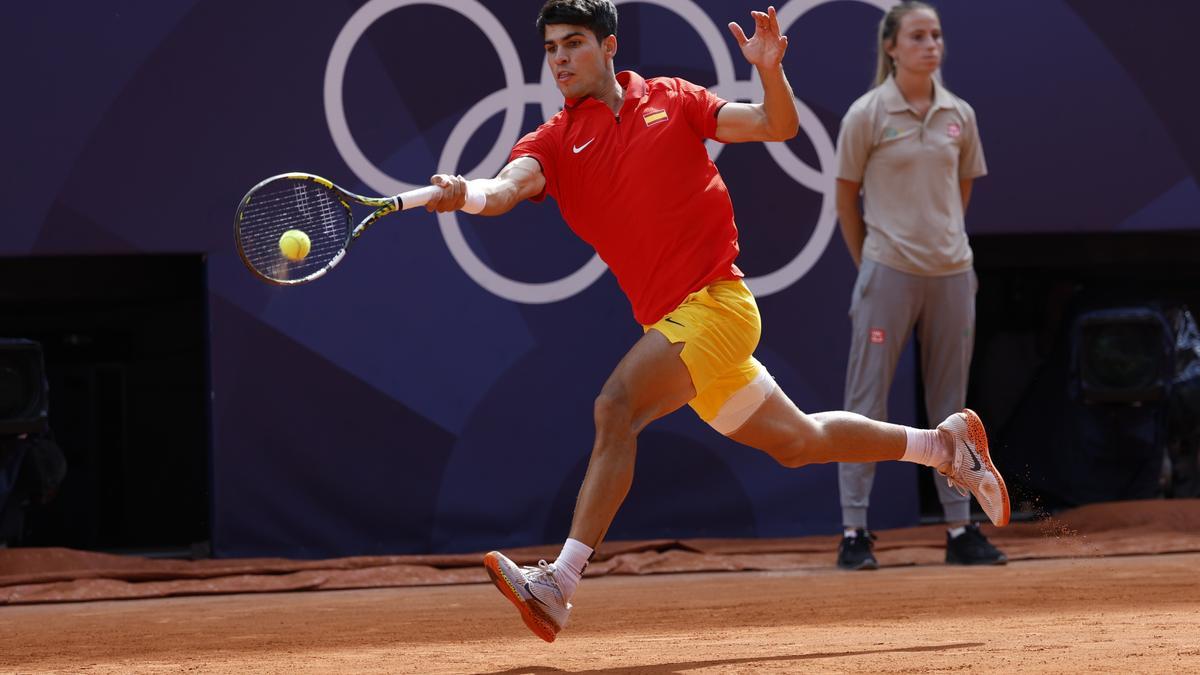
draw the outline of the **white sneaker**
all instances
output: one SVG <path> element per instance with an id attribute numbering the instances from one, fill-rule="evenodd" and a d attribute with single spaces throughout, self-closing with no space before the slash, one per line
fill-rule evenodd
<path id="1" fill-rule="evenodd" d="M 520 567 L 501 553 L 494 551 L 485 555 L 484 560 L 485 567 L 493 583 L 518 609 L 526 625 L 539 637 L 548 642 L 553 642 L 558 632 L 566 626 L 572 605 L 566 602 L 554 576 L 554 565 L 540 560 L 538 567 Z"/>
<path id="2" fill-rule="evenodd" d="M 952 462 L 937 468 L 946 477 L 949 485 L 965 496 L 971 492 L 994 525 L 1005 526 L 1010 520 L 1010 504 L 1005 482 L 991 461 L 986 433 L 982 422 L 976 413 L 965 408 L 962 412 L 953 414 L 938 426 L 939 430 L 948 430 L 954 437 L 954 456 Z"/>

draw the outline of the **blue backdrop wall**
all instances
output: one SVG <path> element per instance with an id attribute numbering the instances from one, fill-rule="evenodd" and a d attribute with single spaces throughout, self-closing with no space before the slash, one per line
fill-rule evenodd
<path id="1" fill-rule="evenodd" d="M 435 170 L 491 176 L 518 137 L 557 110 L 561 98 L 546 80 L 534 0 L 451 0 L 296 3 L 179 0 L 82 3 L 61 14 L 53 4 L 10 7 L 0 31 L 7 66 L 1 256 L 205 252 L 209 264 L 212 386 L 212 538 L 216 555 L 328 555 L 469 550 L 562 540 L 591 445 L 591 401 L 614 364 L 641 333 L 614 281 L 564 226 L 553 205 L 525 205 L 497 220 L 413 213 L 378 224 L 334 273 L 311 286 L 279 290 L 257 283 L 239 262 L 232 240 L 232 212 L 249 185 L 290 169 L 321 174 L 356 192 L 389 194 L 424 182 Z M 1053 0 L 940 2 L 949 53 L 944 78 L 977 109 L 991 175 L 978 182 L 968 219 L 970 233 L 1200 229 L 1200 126 L 1195 124 L 1194 72 L 1186 58 L 1200 9 L 1186 1 L 1142 3 L 1131 20 L 1128 4 Z M 766 328 L 759 355 L 801 409 L 840 408 L 849 327 L 846 312 L 854 270 L 836 231 L 833 209 L 833 142 L 842 113 L 867 87 L 874 68 L 874 32 L 884 0 L 786 0 L 778 12 L 792 43 L 785 62 L 802 114 L 802 133 L 788 144 L 711 147 L 733 196 L 742 238 L 742 265 L 758 294 Z M 671 536 L 778 536 L 833 531 L 838 528 L 836 473 L 832 464 L 790 471 L 713 433 L 685 409 L 651 426 L 642 438 L 635 485 L 609 536 L 614 539 Z M 755 99 L 760 91 L 724 25 L 762 7 L 742 0 L 622 1 L 617 67 L 685 77 L 733 99 Z M 873 498 L 873 527 L 915 523 L 918 504 L 911 466 L 882 466 Z M 907 357 L 895 381 L 891 412 L 898 422 L 914 419 L 913 365 Z"/>

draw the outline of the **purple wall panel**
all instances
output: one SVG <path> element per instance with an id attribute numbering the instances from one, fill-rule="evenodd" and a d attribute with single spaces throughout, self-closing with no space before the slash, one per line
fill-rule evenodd
<path id="1" fill-rule="evenodd" d="M 459 128 L 468 110 L 505 85 L 506 66 L 519 78 L 500 99 L 512 107 L 516 133 L 530 129 L 558 106 L 555 90 L 534 88 L 542 73 L 540 41 L 532 25 L 539 2 L 236 3 L 229 0 L 198 0 L 151 7 L 105 2 L 63 15 L 25 2 L 0 30 L 9 69 L 6 204 L 0 255 L 205 252 L 209 261 L 213 377 L 213 544 L 217 555 L 327 555 L 479 549 L 562 539 L 591 442 L 591 402 L 608 372 L 640 332 L 609 274 L 542 305 L 501 297 L 467 273 L 472 264 L 516 281 L 547 284 L 583 267 L 591 253 L 569 234 L 553 205 L 526 205 L 500 220 L 457 219 L 476 262 L 464 266 L 450 251 L 437 218 L 421 211 L 381 222 L 335 273 L 310 287 L 282 290 L 261 286 L 239 265 L 232 240 L 232 212 L 248 186 L 287 169 L 311 171 L 362 193 L 386 192 L 397 182 L 420 183 L 437 170 L 495 172 L 488 153 L 511 146 L 500 104 L 473 129 Z M 1142 8 L 1132 36 L 1124 14 L 1088 1 L 941 2 L 949 50 L 945 78 L 977 111 L 992 175 L 978 182 L 968 220 L 971 233 L 1200 229 L 1200 128 L 1194 124 L 1194 78 L 1184 54 L 1199 10 L 1183 0 Z M 793 43 L 785 65 L 806 112 L 801 136 L 773 152 L 762 146 L 726 147 L 717 161 L 730 186 L 742 235 L 742 266 L 758 285 L 765 329 L 760 355 L 803 410 L 839 408 L 849 338 L 846 311 L 854 271 L 831 218 L 831 151 L 841 114 L 871 78 L 876 2 L 792 0 L 779 5 Z M 838 529 L 836 473 L 831 464 L 791 472 L 716 435 L 685 409 L 651 426 L 642 440 L 637 480 L 610 536 L 781 536 Z M 623 3 L 618 67 L 686 77 L 731 97 L 757 94 L 724 23 L 745 20 L 754 3 L 708 0 Z M 915 523 L 917 497 L 911 466 L 887 466 L 878 475 L 872 525 L 884 527 Z M 898 422 L 915 419 L 912 359 L 898 373 L 891 413 Z M 345 80 L 333 110 L 326 106 L 327 68 L 341 53 Z M 355 157 L 328 117 L 339 108 L 361 157 Z M 449 143 L 461 146 L 457 164 L 440 166 Z M 335 52 L 336 41 L 360 27 L 350 50 Z M 378 13 L 369 26 L 351 19 Z"/>

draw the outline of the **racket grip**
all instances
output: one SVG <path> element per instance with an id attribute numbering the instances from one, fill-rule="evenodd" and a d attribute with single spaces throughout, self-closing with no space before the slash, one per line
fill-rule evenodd
<path id="1" fill-rule="evenodd" d="M 441 194 L 442 188 L 431 185 L 405 192 L 396 197 L 399 203 L 399 210 L 405 210 L 423 206 L 433 199 Z"/>

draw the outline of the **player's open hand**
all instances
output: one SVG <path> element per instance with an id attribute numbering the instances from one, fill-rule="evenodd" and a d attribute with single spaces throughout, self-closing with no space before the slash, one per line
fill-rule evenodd
<path id="1" fill-rule="evenodd" d="M 779 68 L 788 44 L 788 38 L 781 33 L 775 9 L 772 5 L 766 13 L 755 11 L 750 12 L 755 24 L 755 33 L 748 39 L 740 26 L 737 22 L 730 22 L 728 26 L 739 45 L 744 56 L 749 63 L 760 68 Z"/>
<path id="2" fill-rule="evenodd" d="M 442 188 L 441 195 L 430 200 L 426 205 L 426 210 L 430 212 L 436 211 L 441 212 L 447 212 L 461 209 L 465 202 L 466 196 L 466 179 L 461 176 L 438 174 L 431 177 L 431 184 Z"/>

